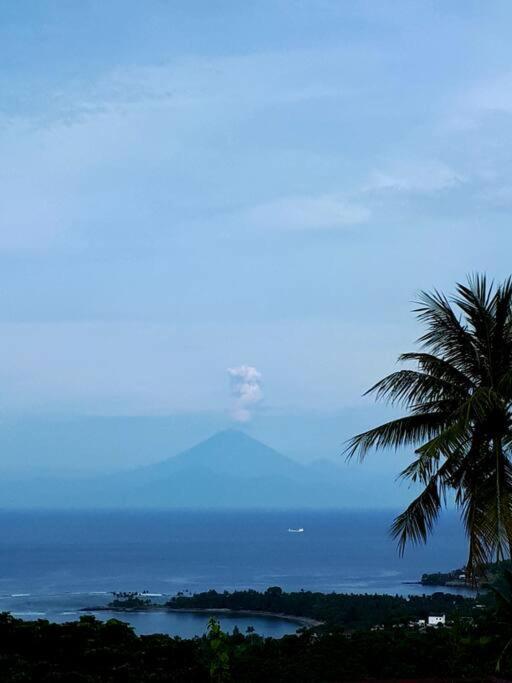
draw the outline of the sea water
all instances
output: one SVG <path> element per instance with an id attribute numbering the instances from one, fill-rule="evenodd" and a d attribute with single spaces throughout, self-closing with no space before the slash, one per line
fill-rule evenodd
<path id="1" fill-rule="evenodd" d="M 61 622 L 79 618 L 81 609 L 106 605 L 112 598 L 111 591 L 146 591 L 156 594 L 154 599 L 161 602 L 180 591 L 227 590 L 250 588 L 264 590 L 269 586 L 279 586 L 286 590 L 307 590 L 361 593 L 419 594 L 440 590 L 415 584 L 424 572 L 444 571 L 464 565 L 466 551 L 464 535 L 455 514 L 445 513 L 430 544 L 409 549 L 402 558 L 388 532 L 394 511 L 327 511 L 291 510 L 286 511 L 152 511 L 0 512 L 0 609 L 27 619 L 45 618 Z M 116 617 L 130 622 L 139 633 L 164 632 L 188 637 L 203 633 L 208 619 L 206 615 L 157 612 L 121 614 L 98 612 L 98 618 Z M 263 635 L 279 636 L 295 631 L 297 624 L 271 618 L 222 615 L 222 627 L 230 630 L 236 625 L 243 631 L 250 625 Z M 288 533 L 288 528 L 305 528 L 301 534 Z"/>

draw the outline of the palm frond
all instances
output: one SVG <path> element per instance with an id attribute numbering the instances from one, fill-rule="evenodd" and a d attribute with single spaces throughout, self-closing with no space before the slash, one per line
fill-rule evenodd
<path id="1" fill-rule="evenodd" d="M 442 502 L 437 478 L 433 478 L 420 495 L 395 519 L 391 528 L 391 534 L 398 542 L 399 555 L 403 555 L 406 546 L 409 541 L 416 545 L 421 542 L 425 543 L 429 534 L 432 530 L 441 510 Z"/>
<path id="2" fill-rule="evenodd" d="M 427 325 L 427 331 L 418 340 L 425 348 L 429 348 L 434 355 L 439 355 L 468 377 L 475 378 L 480 377 L 480 368 L 479 359 L 472 335 L 456 315 L 447 298 L 435 290 L 433 293 L 421 292 L 418 303 L 418 307 L 415 311 L 419 320 Z"/>
<path id="3" fill-rule="evenodd" d="M 348 460 L 358 454 L 362 460 L 370 449 L 394 448 L 395 450 L 402 446 L 416 443 L 431 438 L 442 429 L 445 423 L 445 417 L 432 413 L 425 413 L 405 417 L 390 421 L 366 432 L 357 435 L 349 440 L 344 451 Z"/>
<path id="4" fill-rule="evenodd" d="M 437 398 L 460 397 L 462 393 L 460 389 L 447 380 L 422 372 L 404 369 L 390 374 L 372 386 L 364 395 L 375 394 L 376 400 L 384 399 L 391 404 L 400 404 L 406 407 L 426 401 L 431 401 Z"/>
<path id="5" fill-rule="evenodd" d="M 417 352 L 401 354 L 400 362 L 415 363 L 414 367 L 392 373 L 372 386 L 368 393 L 393 405 L 400 405 L 406 409 L 406 415 L 357 435 L 348 442 L 345 451 L 349 459 L 357 454 L 361 460 L 370 449 L 396 449 L 407 446 L 414 447 L 417 457 L 400 473 L 400 478 L 424 484 L 424 490 L 394 522 L 392 529 L 402 554 L 407 541 L 424 542 L 433 527 L 448 491 L 453 491 L 467 533 L 469 549 L 468 574 L 475 577 L 486 561 L 512 554 L 512 276 L 498 286 L 483 276 L 468 277 L 468 284 L 458 284 L 454 296 L 450 299 L 438 291 L 421 293 L 415 313 L 426 329 L 418 341 L 423 347 Z"/>
<path id="6" fill-rule="evenodd" d="M 473 380 L 447 360 L 438 356 L 424 352 L 410 352 L 401 354 L 398 360 L 402 362 L 407 362 L 412 361 L 417 362 L 419 369 L 427 374 L 450 383 L 454 390 L 457 389 L 463 392 L 470 391 L 474 386 Z"/>
<path id="7" fill-rule="evenodd" d="M 434 459 L 438 459 L 442 456 L 446 458 L 461 454 L 468 443 L 471 439 L 471 434 L 469 433 L 467 421 L 463 419 L 449 425 L 427 442 L 418 447 L 417 452 L 427 458 Z"/>
<path id="8" fill-rule="evenodd" d="M 424 450 L 420 448 L 416 451 L 420 456 L 414 460 L 399 474 L 398 479 L 408 480 L 414 483 L 420 482 L 426 485 L 434 475 L 437 475 L 445 486 L 452 486 L 452 482 L 458 471 L 463 458 L 460 453 L 453 453 L 449 455 L 440 470 L 441 454 L 441 450 Z"/>

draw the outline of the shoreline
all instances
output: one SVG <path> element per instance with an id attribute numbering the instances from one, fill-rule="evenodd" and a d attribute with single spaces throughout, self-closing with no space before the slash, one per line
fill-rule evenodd
<path id="1" fill-rule="evenodd" d="M 291 621 L 306 627 L 311 628 L 322 626 L 325 622 L 311 618 L 281 613 L 253 610 L 237 610 L 225 608 L 172 608 L 164 606 L 155 605 L 144 608 L 117 608 L 105 606 L 86 608 L 81 608 L 79 612 L 103 612 L 128 613 L 157 611 L 177 613 L 219 614 L 267 617 Z"/>
<path id="2" fill-rule="evenodd" d="M 311 628 L 321 626 L 326 623 L 309 617 L 304 617 L 282 613 L 278 613 L 265 611 L 251 610 L 236 610 L 225 608 L 167 608 L 167 611 L 171 611 L 176 613 L 183 612 L 207 613 L 214 614 L 212 613 L 235 615 L 239 614 L 249 616 L 260 616 L 283 619 L 283 620 L 292 621 Z"/>
<path id="3" fill-rule="evenodd" d="M 454 582 L 444 583 L 425 583 L 421 581 L 403 581 L 401 585 L 418 585 L 422 586 L 426 588 L 430 588 L 447 589 L 445 590 L 439 590 L 439 592 L 451 593 L 451 589 L 467 590 L 473 593 L 477 593 L 481 590 L 484 590 L 484 588 L 480 586 L 475 587 L 469 584 L 461 582 L 459 583 Z M 457 592 L 452 594 L 458 594 Z"/>

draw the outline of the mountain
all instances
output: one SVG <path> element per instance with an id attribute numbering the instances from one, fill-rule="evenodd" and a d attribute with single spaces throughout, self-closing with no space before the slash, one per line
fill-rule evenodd
<path id="1" fill-rule="evenodd" d="M 195 446 L 161 462 L 143 469 L 146 473 L 150 473 L 152 477 L 158 477 L 173 475 L 181 471 L 192 468 L 197 469 L 205 468 L 214 470 L 217 474 L 230 475 L 235 475 L 243 478 L 273 475 L 290 476 L 296 475 L 302 470 L 301 465 L 261 442 L 238 430 L 230 429 L 219 432 Z"/>
<path id="2" fill-rule="evenodd" d="M 326 485 L 331 505 L 335 504 L 331 483 L 308 468 L 294 461 L 268 446 L 240 431 L 227 430 L 218 433 L 195 446 L 167 460 L 137 472 L 138 486 L 132 492 L 134 506 L 150 500 L 153 506 L 196 507 L 284 507 L 325 505 Z"/>
<path id="3" fill-rule="evenodd" d="M 239 430 L 225 430 L 180 453 L 153 465 L 102 477 L 60 481 L 54 478 L 25 479 L 21 482 L 0 482 L 0 498 L 2 505 L 12 507 L 117 507 L 151 508 L 310 507 L 333 507 L 342 504 L 340 497 L 341 471 L 334 465 L 328 468 L 317 463 L 310 466 L 302 465 Z"/>

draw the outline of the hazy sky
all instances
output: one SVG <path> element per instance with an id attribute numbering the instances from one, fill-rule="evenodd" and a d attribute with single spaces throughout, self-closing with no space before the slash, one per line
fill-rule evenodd
<path id="1" fill-rule="evenodd" d="M 228 369 L 252 365 L 262 376 L 261 395 L 253 411 L 269 415 L 330 414 L 357 407 L 368 384 L 392 368 L 398 352 L 410 349 L 418 331 L 409 310 L 420 288 L 447 288 L 476 269 L 500 278 L 510 273 L 512 186 L 512 4 L 497 2 L 339 2 L 335 0 L 182 1 L 146 0 L 6 0 L 0 4 L 0 410 L 4 416 L 32 414 L 159 415 L 212 412 L 227 414 L 232 407 Z"/>

